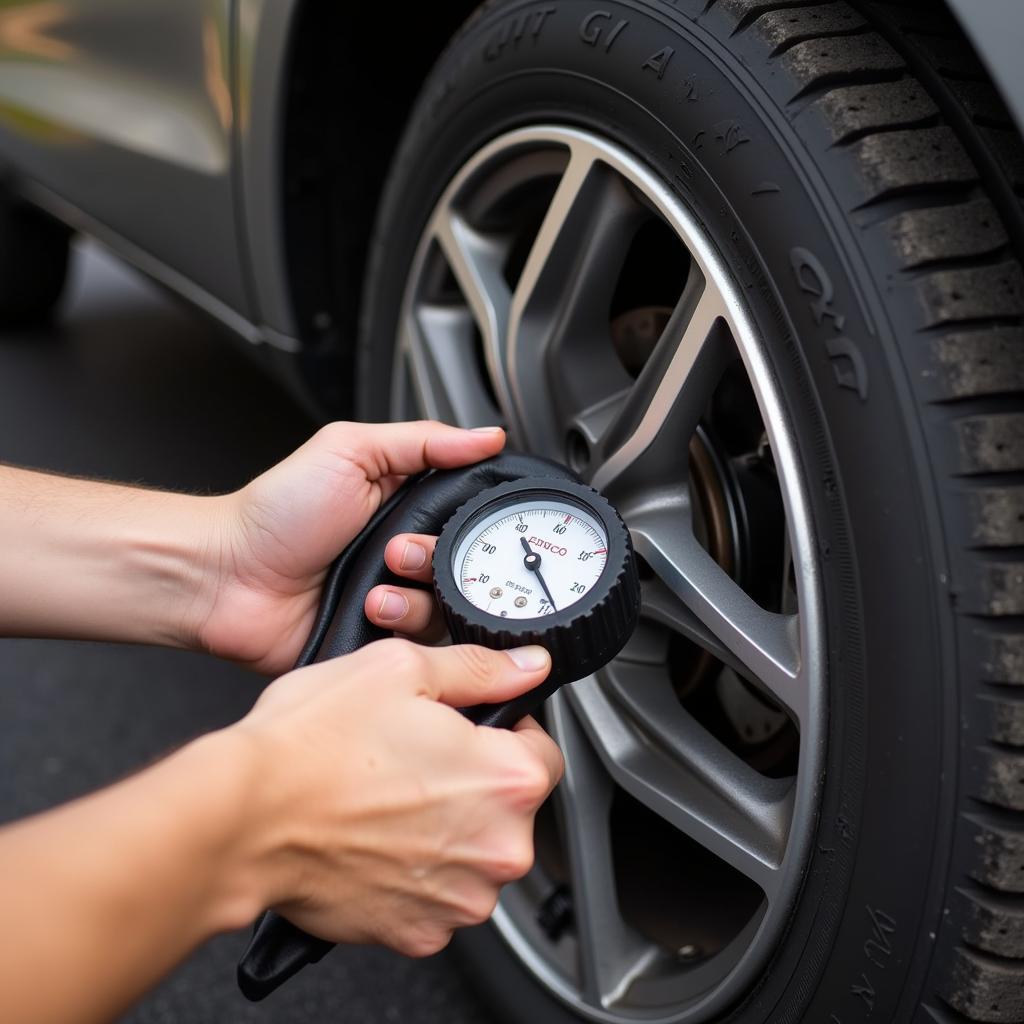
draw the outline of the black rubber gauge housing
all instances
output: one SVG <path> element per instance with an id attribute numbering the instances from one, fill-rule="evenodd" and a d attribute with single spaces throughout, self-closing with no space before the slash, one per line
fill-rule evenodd
<path id="1" fill-rule="evenodd" d="M 567 481 L 539 478 L 528 478 L 503 483 L 486 490 L 461 506 L 443 529 L 435 549 L 433 564 L 435 591 L 455 643 L 475 643 L 499 650 L 535 643 L 547 648 L 552 658 L 552 670 L 543 687 L 527 696 L 534 707 L 562 684 L 586 677 L 616 656 L 632 634 L 640 614 L 640 590 L 635 558 L 628 530 L 611 504 L 593 488 Z M 468 537 L 507 508 L 511 516 L 525 508 L 549 519 L 552 508 L 578 508 L 581 519 L 600 526 L 606 561 L 597 578 L 571 603 L 552 611 L 529 618 L 502 617 L 476 605 L 465 594 L 462 569 L 453 563 Z M 520 532 L 506 531 L 505 543 L 518 541 L 524 545 L 512 558 L 539 565 L 542 558 L 579 560 L 590 553 L 540 540 L 536 554 L 530 550 L 526 521 L 519 516 Z"/>

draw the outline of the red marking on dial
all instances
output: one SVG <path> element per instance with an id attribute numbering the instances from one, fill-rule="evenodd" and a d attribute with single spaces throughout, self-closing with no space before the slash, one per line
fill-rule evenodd
<path id="1" fill-rule="evenodd" d="M 564 520 L 565 523 L 567 524 L 572 522 L 573 518 L 572 516 L 567 514 Z"/>

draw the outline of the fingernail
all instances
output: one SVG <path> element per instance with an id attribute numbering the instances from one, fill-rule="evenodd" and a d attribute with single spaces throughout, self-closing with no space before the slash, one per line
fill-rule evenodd
<path id="1" fill-rule="evenodd" d="M 481 427 L 471 428 L 472 432 L 487 433 L 498 433 L 503 431 L 503 428 L 499 426 L 479 426 Z"/>
<path id="2" fill-rule="evenodd" d="M 521 671 L 529 672 L 541 670 L 549 665 L 549 656 L 544 648 L 537 646 L 528 646 L 519 648 L 510 649 L 505 652 L 508 656 Z"/>
<path id="3" fill-rule="evenodd" d="M 400 568 L 404 570 L 417 570 L 421 568 L 426 564 L 427 558 L 427 551 L 422 545 L 412 542 L 406 542 L 400 562 Z"/>
<path id="4" fill-rule="evenodd" d="M 407 613 L 409 609 L 408 601 L 404 596 L 392 591 L 387 591 L 382 599 L 378 611 L 378 618 L 384 621 L 393 621 L 403 618 Z"/>

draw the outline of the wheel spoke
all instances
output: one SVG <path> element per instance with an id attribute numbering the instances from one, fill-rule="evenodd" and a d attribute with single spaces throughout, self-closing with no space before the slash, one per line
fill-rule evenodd
<path id="1" fill-rule="evenodd" d="M 527 443 L 542 450 L 562 443 L 559 423 L 565 423 L 576 409 L 628 384 L 628 377 L 606 340 L 611 299 L 632 238 L 645 214 L 616 175 L 585 146 L 574 147 L 516 285 L 509 311 L 507 359 L 510 384 Z"/>
<path id="2" fill-rule="evenodd" d="M 751 675 L 762 684 L 802 722 L 807 712 L 806 700 L 800 668 L 799 615 L 770 612 L 760 606 L 718 565 L 697 541 L 687 523 L 681 523 L 677 512 L 661 503 L 652 502 L 648 507 L 640 509 L 628 520 L 635 548 L 667 586 L 743 666 L 745 675 Z"/>
<path id="3" fill-rule="evenodd" d="M 756 683 L 757 679 L 748 667 L 725 646 L 682 600 L 675 595 L 659 577 L 642 582 L 642 598 L 641 611 L 643 616 L 672 630 L 710 653 L 719 661 L 750 682 Z"/>
<path id="4" fill-rule="evenodd" d="M 708 791 L 714 795 L 706 808 L 705 818 L 711 820 L 722 806 L 729 806 L 740 819 L 748 823 L 752 846 L 763 852 L 766 860 L 780 861 L 788 832 L 790 779 L 771 779 L 756 771 L 707 731 L 679 702 L 663 669 L 617 662 L 608 667 L 606 682 L 609 690 L 650 737 L 676 760 L 686 773 L 699 784 L 699 792 Z"/>
<path id="5" fill-rule="evenodd" d="M 627 793 L 758 885 L 770 902 L 774 898 L 791 815 L 791 789 L 774 786 L 770 780 L 758 781 L 751 770 L 739 765 L 670 697 L 663 674 L 638 670 L 638 684 L 647 688 L 637 706 L 648 725 L 651 715 L 665 714 L 665 725 L 658 731 L 670 740 L 666 747 L 645 737 L 642 730 L 624 720 L 621 706 L 606 693 L 594 678 L 574 685 L 568 698 L 607 772 Z M 657 693 L 659 685 L 665 692 L 663 701 Z M 725 778 L 717 777 L 725 769 Z"/>
<path id="6" fill-rule="evenodd" d="M 632 982 L 659 958 L 659 951 L 624 921 L 618 906 L 611 840 L 610 810 L 614 787 L 563 696 L 556 694 L 548 704 L 548 726 L 566 758 L 565 777 L 556 791 L 572 872 L 573 901 L 579 949 L 581 988 L 586 998 L 598 1005 L 610 1006 L 624 995 Z"/>
<path id="7" fill-rule="evenodd" d="M 488 397 L 488 391 L 478 371 L 474 348 L 476 342 L 470 313 L 458 307 L 422 305 L 418 308 L 413 319 L 406 325 L 405 348 L 408 355 L 413 384 L 423 415 L 465 427 L 483 426 L 500 422 L 501 416 Z"/>
<path id="8" fill-rule="evenodd" d="M 507 422 L 512 422 L 510 415 L 512 407 L 505 370 L 507 328 L 511 298 L 511 293 L 502 271 L 506 250 L 499 241 L 476 231 L 451 207 L 443 207 L 435 217 L 433 228 L 434 234 L 474 318 L 483 340 L 485 358 L 501 409 Z"/>
<path id="9" fill-rule="evenodd" d="M 618 418 L 632 391 L 632 387 L 628 386 L 602 398 L 581 410 L 573 417 L 571 425 L 584 439 L 592 451 L 599 450 L 603 440 L 606 436 L 610 427 Z"/>
<path id="10" fill-rule="evenodd" d="M 595 488 L 613 496 L 650 484 L 653 479 L 679 479 L 686 476 L 686 448 L 726 366 L 734 356 L 734 349 L 725 326 L 726 307 L 719 291 L 706 283 L 695 269 L 656 347 L 602 438 L 591 482 Z"/>

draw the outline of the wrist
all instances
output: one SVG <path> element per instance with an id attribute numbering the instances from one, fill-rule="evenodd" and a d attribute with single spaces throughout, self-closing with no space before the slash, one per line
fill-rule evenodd
<path id="1" fill-rule="evenodd" d="M 140 626 L 144 635 L 135 638 L 144 642 L 190 649 L 203 649 L 203 627 L 216 601 L 223 561 L 224 499 L 162 492 L 139 492 L 136 499 L 145 505 L 128 524 L 122 549 L 122 563 L 126 577 L 140 581 L 137 610 L 151 618 Z"/>
<path id="2" fill-rule="evenodd" d="M 168 606 L 171 617 L 167 624 L 174 638 L 174 645 L 207 653 L 218 653 L 207 637 L 208 627 L 226 587 L 228 571 L 232 564 L 231 529 L 236 517 L 233 494 L 219 496 L 183 496 L 187 505 L 181 512 L 189 520 L 180 538 L 181 546 L 178 553 L 181 559 L 176 576 L 177 601 Z"/>
<path id="3" fill-rule="evenodd" d="M 0 466 L 0 525 L 6 542 L 0 547 L 0 578 L 18 583 L 0 592 L 0 635 L 117 641 L 195 647 L 209 595 L 217 590 L 211 580 L 219 573 L 224 499 L 192 496 L 63 477 Z"/>
<path id="4" fill-rule="evenodd" d="M 279 886 L 276 880 L 276 863 L 279 848 L 275 819 L 265 798 L 263 761 L 257 743 L 233 726 L 197 739 L 179 753 L 183 769 L 202 782 L 201 788 L 191 788 L 202 795 L 199 804 L 191 809 L 188 828 L 199 846 L 199 860 L 206 872 L 201 928 L 204 939 L 248 926 L 260 912 L 273 904 Z"/>

